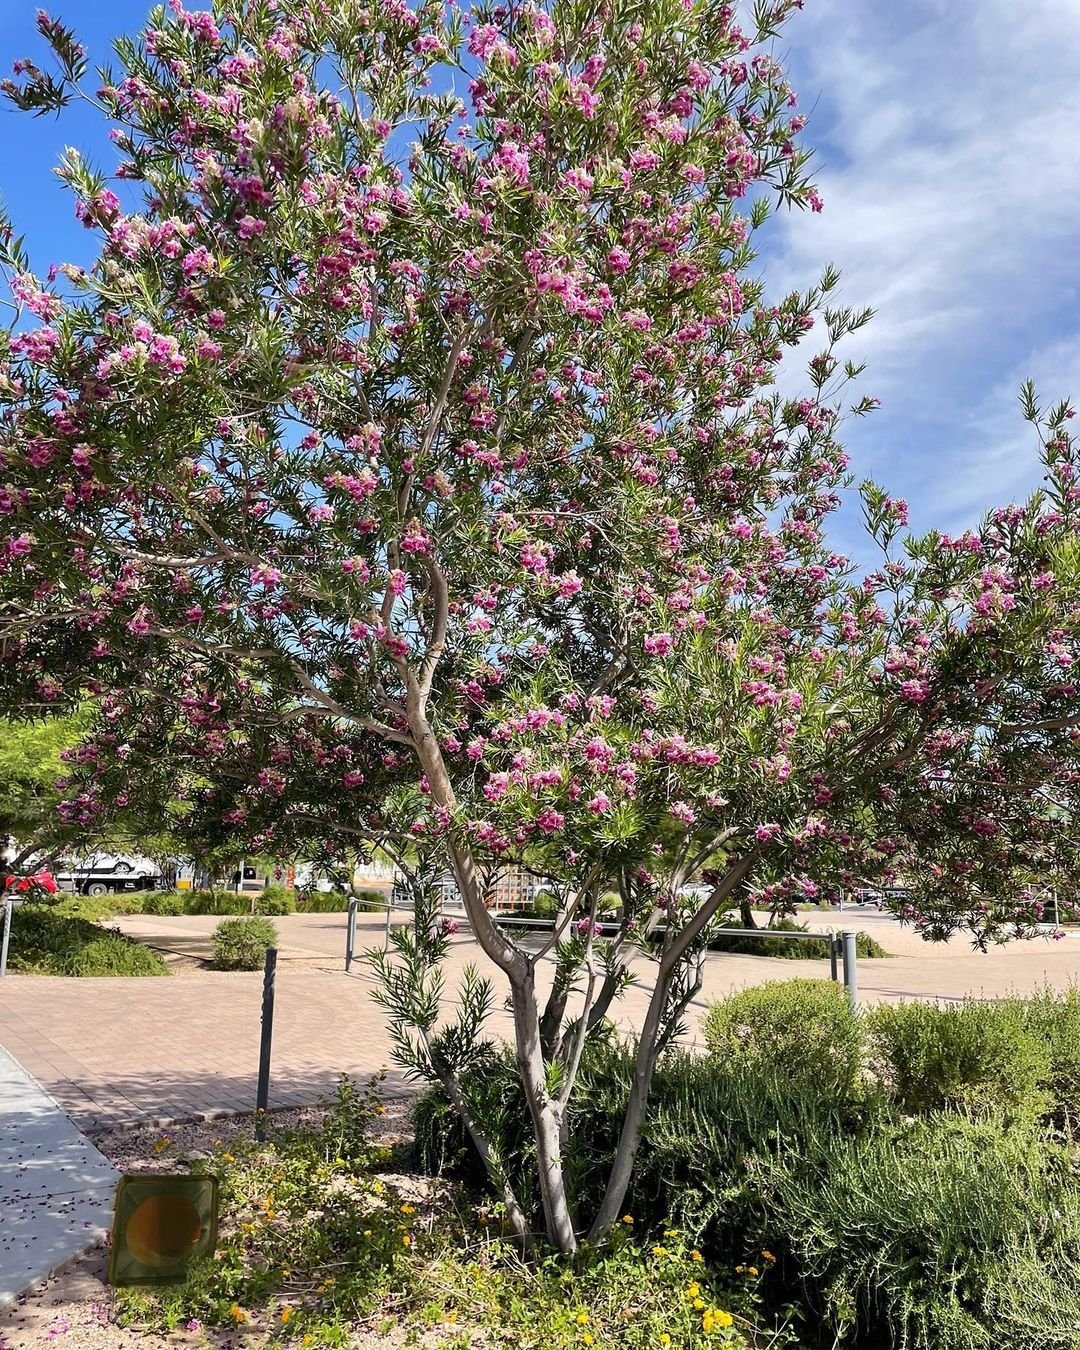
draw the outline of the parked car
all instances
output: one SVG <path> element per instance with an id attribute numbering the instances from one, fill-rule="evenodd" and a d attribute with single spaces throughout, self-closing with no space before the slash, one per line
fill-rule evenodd
<path id="1" fill-rule="evenodd" d="M 162 879 L 159 867 L 152 860 L 132 855 L 93 854 L 85 857 L 65 859 L 55 872 L 56 881 L 62 890 L 94 896 L 106 894 L 152 890 L 160 887 Z"/>

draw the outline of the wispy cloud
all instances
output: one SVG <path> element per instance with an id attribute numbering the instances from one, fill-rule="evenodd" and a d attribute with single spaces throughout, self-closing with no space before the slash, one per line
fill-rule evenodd
<path id="1" fill-rule="evenodd" d="M 1049 399 L 1080 388 L 1075 309 L 1080 252 L 1080 157 L 1075 146 L 1080 123 L 1080 7 L 1055 0 L 983 0 L 967 4 L 922 0 L 896 7 L 873 0 L 808 0 L 807 9 L 788 29 L 789 63 L 811 119 L 808 136 L 819 149 L 817 174 L 827 206 L 821 217 L 781 215 L 765 264 L 772 284 L 805 286 L 828 260 L 842 267 L 844 302 L 875 307 L 877 319 L 851 341 L 851 354 L 870 361 L 865 387 L 882 398 L 883 408 L 849 436 L 858 468 L 912 498 L 915 525 L 953 528 L 974 519 L 988 506 L 1025 493 L 1038 476 L 1033 434 L 1018 416 L 1017 385 L 1031 375 Z"/>

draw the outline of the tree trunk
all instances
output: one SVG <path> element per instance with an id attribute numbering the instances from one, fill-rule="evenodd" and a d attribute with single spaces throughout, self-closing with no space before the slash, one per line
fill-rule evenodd
<path id="1" fill-rule="evenodd" d="M 501 932 L 484 905 L 481 884 L 471 852 L 457 843 L 449 844 L 451 864 L 473 933 L 482 950 L 503 970 L 510 982 L 513 1006 L 516 1058 L 535 1136 L 539 1180 L 549 1241 L 562 1252 L 574 1252 L 577 1242 L 567 1200 L 560 1144 L 560 1110 L 547 1091 L 546 1068 L 541 1044 L 539 1011 L 532 964 L 527 955 Z M 456 804 L 456 797 L 436 738 L 415 697 L 410 699 L 410 729 L 435 802 L 450 811 Z"/>
<path id="2" fill-rule="evenodd" d="M 661 963 L 643 1027 L 635 1063 L 633 1080 L 614 1159 L 603 1199 L 589 1234 L 590 1242 L 601 1238 L 617 1219 L 624 1204 L 640 1143 L 640 1137 L 658 1052 L 657 1047 L 671 978 Z"/>
<path id="3" fill-rule="evenodd" d="M 739 903 L 740 920 L 743 927 L 749 929 L 757 929 L 759 926 L 753 913 L 752 909 L 751 900 L 745 896 L 740 898 Z"/>

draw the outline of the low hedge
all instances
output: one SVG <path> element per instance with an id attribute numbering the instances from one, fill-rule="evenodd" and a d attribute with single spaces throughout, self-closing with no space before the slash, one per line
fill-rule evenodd
<path id="1" fill-rule="evenodd" d="M 52 907 L 24 905 L 16 907 L 13 913 L 8 965 L 12 971 L 52 975 L 88 977 L 111 976 L 159 976 L 171 973 L 159 953 L 122 934 L 104 929 L 88 920 L 63 914 Z"/>
<path id="2" fill-rule="evenodd" d="M 816 939 L 785 939 L 769 935 L 778 932 L 809 932 L 809 926 L 788 918 L 783 918 L 773 923 L 770 928 L 756 929 L 745 928 L 740 921 L 728 922 L 725 927 L 739 928 L 746 933 L 717 935 L 708 945 L 711 951 L 799 960 L 825 960 L 829 958 L 829 942 L 826 936 Z M 869 959 L 888 958 L 891 954 L 868 933 L 858 931 L 856 939 L 856 950 L 858 958 Z"/>

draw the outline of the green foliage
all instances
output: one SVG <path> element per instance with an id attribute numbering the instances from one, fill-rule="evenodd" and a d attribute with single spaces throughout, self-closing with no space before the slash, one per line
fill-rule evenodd
<path id="1" fill-rule="evenodd" d="M 381 1109 L 375 1089 L 361 1090 L 345 1078 L 321 1126 L 271 1133 L 266 1146 L 242 1136 L 207 1159 L 161 1159 L 191 1172 L 212 1171 L 221 1178 L 222 1222 L 217 1254 L 178 1286 L 117 1292 L 120 1321 L 165 1335 L 193 1320 L 250 1334 L 273 1324 L 276 1336 L 303 1345 L 351 1345 L 351 1324 L 389 1305 L 405 1344 L 431 1334 L 436 1344 L 463 1347 L 468 1344 L 536 1350 L 641 1350 L 760 1345 L 785 1350 L 795 1343 L 785 1325 L 791 1318 L 762 1313 L 759 1277 L 724 1278 L 709 1270 L 685 1234 L 670 1228 L 638 1238 L 634 1222 L 621 1224 L 611 1245 L 571 1261 L 555 1257 L 527 1263 L 498 1233 L 495 1218 L 485 1206 L 477 1215 L 438 1187 L 410 1200 L 378 1171 L 390 1163 L 391 1151 L 372 1141 L 371 1128 Z"/>
<path id="2" fill-rule="evenodd" d="M 1076 994 L 987 1006 L 980 1018 L 967 1007 L 951 1009 L 944 1054 L 958 1054 L 969 1082 L 950 1077 L 942 1092 L 942 1066 L 928 1051 L 929 1018 L 891 1021 L 892 1044 L 910 1033 L 909 1061 L 925 1063 L 931 1087 L 908 1087 L 901 1103 L 858 1076 L 860 1031 L 840 992 L 827 983 L 793 981 L 735 995 L 710 1013 L 705 1027 L 714 1055 L 668 1055 L 660 1064 L 628 1203 L 636 1233 L 673 1223 L 699 1244 L 711 1268 L 756 1267 L 767 1306 L 800 1305 L 806 1327 L 821 1327 L 821 1347 L 983 1350 L 1071 1350 L 1080 1318 L 1080 1154 L 1040 1112 L 1051 1098 L 1071 1102 L 1077 1058 L 1072 1037 L 1080 1010 Z M 606 1180 L 632 1075 L 632 1057 L 620 1047 L 591 1048 L 572 1104 L 565 1159 L 576 1205 L 588 1213 Z M 487 1122 L 519 1194 L 535 1200 L 534 1168 L 511 1058 L 494 1052 L 470 1077 L 470 1102 Z M 431 1089 L 413 1107 L 420 1164 L 485 1185 L 483 1169 L 441 1092 Z M 906 1117 L 914 1096 L 925 1115 Z M 1008 1058 L 1009 1037 L 1022 1048 Z M 1041 1038 L 1045 1056 L 1030 1049 Z M 877 1034 L 878 1013 L 867 1016 Z"/>
<path id="3" fill-rule="evenodd" d="M 213 964 L 217 969 L 250 971 L 259 969 L 263 966 L 266 949 L 277 946 L 278 938 L 275 926 L 266 918 L 259 916 L 241 916 L 224 919 L 214 931 L 212 940 Z"/>
<path id="4" fill-rule="evenodd" d="M 86 919 L 69 917 L 52 908 L 36 906 L 20 906 L 14 910 L 9 955 L 9 968 L 13 971 L 70 976 L 143 976 L 166 975 L 170 972 L 161 956 L 147 947 L 121 934 L 104 930 Z"/>
<path id="5" fill-rule="evenodd" d="M 169 891 L 148 893 L 144 898 L 141 912 L 158 916 L 178 916 L 189 912 L 189 896 L 181 892 Z"/>
<path id="6" fill-rule="evenodd" d="M 322 1127 L 287 1131 L 274 1130 L 271 1118 L 268 1144 L 243 1136 L 206 1159 L 194 1159 L 181 1165 L 194 1173 L 212 1172 L 221 1179 L 222 1225 L 217 1252 L 181 1285 L 146 1291 L 122 1291 L 118 1297 L 121 1321 L 171 1333 L 191 1319 L 238 1329 L 262 1308 L 282 1329 L 281 1311 L 292 1308 L 287 1324 L 289 1336 L 317 1338 L 317 1344 L 344 1344 L 327 1338 L 353 1318 L 373 1310 L 399 1262 L 407 1255 L 417 1223 L 416 1212 L 371 1170 L 387 1161 L 389 1153 L 369 1140 L 370 1123 L 382 1109 L 374 1088 L 361 1091 L 344 1079 Z"/>
<path id="7" fill-rule="evenodd" d="M 1061 1122 L 1070 1122 L 1073 1137 L 1080 1137 L 1080 1022 L 1080 990 L 1074 987 L 1060 994 L 1048 989 L 1021 1002 L 1026 1027 L 1033 1036 L 1046 1047 L 1049 1053 L 1049 1071 L 1041 1085 L 1049 1098 L 1050 1108 Z"/>
<path id="8" fill-rule="evenodd" d="M 709 1007 L 700 1027 L 709 1050 L 725 1061 L 757 1074 L 772 1074 L 815 1084 L 820 1092 L 853 1093 L 862 1067 L 863 1043 L 860 1019 L 851 1007 L 844 989 L 834 982 L 798 979 L 772 982 L 747 989 Z"/>
<path id="9" fill-rule="evenodd" d="M 545 889 L 540 889 L 535 893 L 531 908 L 532 912 L 536 917 L 546 919 L 553 919 L 557 916 L 559 905 L 558 897 L 550 891 Z"/>
<path id="10" fill-rule="evenodd" d="M 91 896 L 77 894 L 59 893 L 55 902 L 50 907 L 55 913 L 74 918 L 80 918 L 92 921 L 149 912 L 146 907 L 153 894 L 146 892 L 128 892 Z"/>
<path id="11" fill-rule="evenodd" d="M 710 940 L 710 950 L 740 954 L 765 956 L 784 959 L 826 960 L 830 957 L 828 939 L 823 936 L 820 940 L 775 938 L 769 935 L 774 932 L 807 932 L 809 927 L 789 918 L 782 918 L 773 923 L 769 929 L 747 930 L 747 936 L 722 934 Z M 891 955 L 870 934 L 858 931 L 856 939 L 857 957 L 864 959 L 879 959 Z M 743 924 L 737 920 L 725 923 L 726 927 L 743 928 Z"/>
<path id="12" fill-rule="evenodd" d="M 59 821 L 55 810 L 60 797 L 55 787 L 56 780 L 65 772 L 60 754 L 78 743 L 83 733 L 85 719 L 78 715 L 54 717 L 30 722 L 14 722 L 0 718 L 0 835 L 29 840 L 43 830 L 54 834 Z"/>
<path id="13" fill-rule="evenodd" d="M 297 910 L 302 913 L 332 913 L 343 912 L 347 911 L 349 895 L 339 890 L 323 891 L 312 890 L 299 893 L 297 897 Z"/>
<path id="14" fill-rule="evenodd" d="M 278 916 L 294 913 L 296 907 L 296 894 L 294 889 L 279 883 L 269 883 L 256 898 L 256 912 L 263 915 Z"/>
<path id="15" fill-rule="evenodd" d="M 927 1003 L 881 1004 L 870 1012 L 866 1022 L 879 1073 L 902 1110 L 916 1115 L 948 1107 L 986 1112 L 1000 1109 L 1040 1111 L 1047 1103 L 1040 1087 L 1051 1080 L 1051 1054 L 1049 1044 L 1029 1027 L 1023 1003 L 1011 1000 L 997 1005 L 973 1000 L 946 1008 Z"/>

